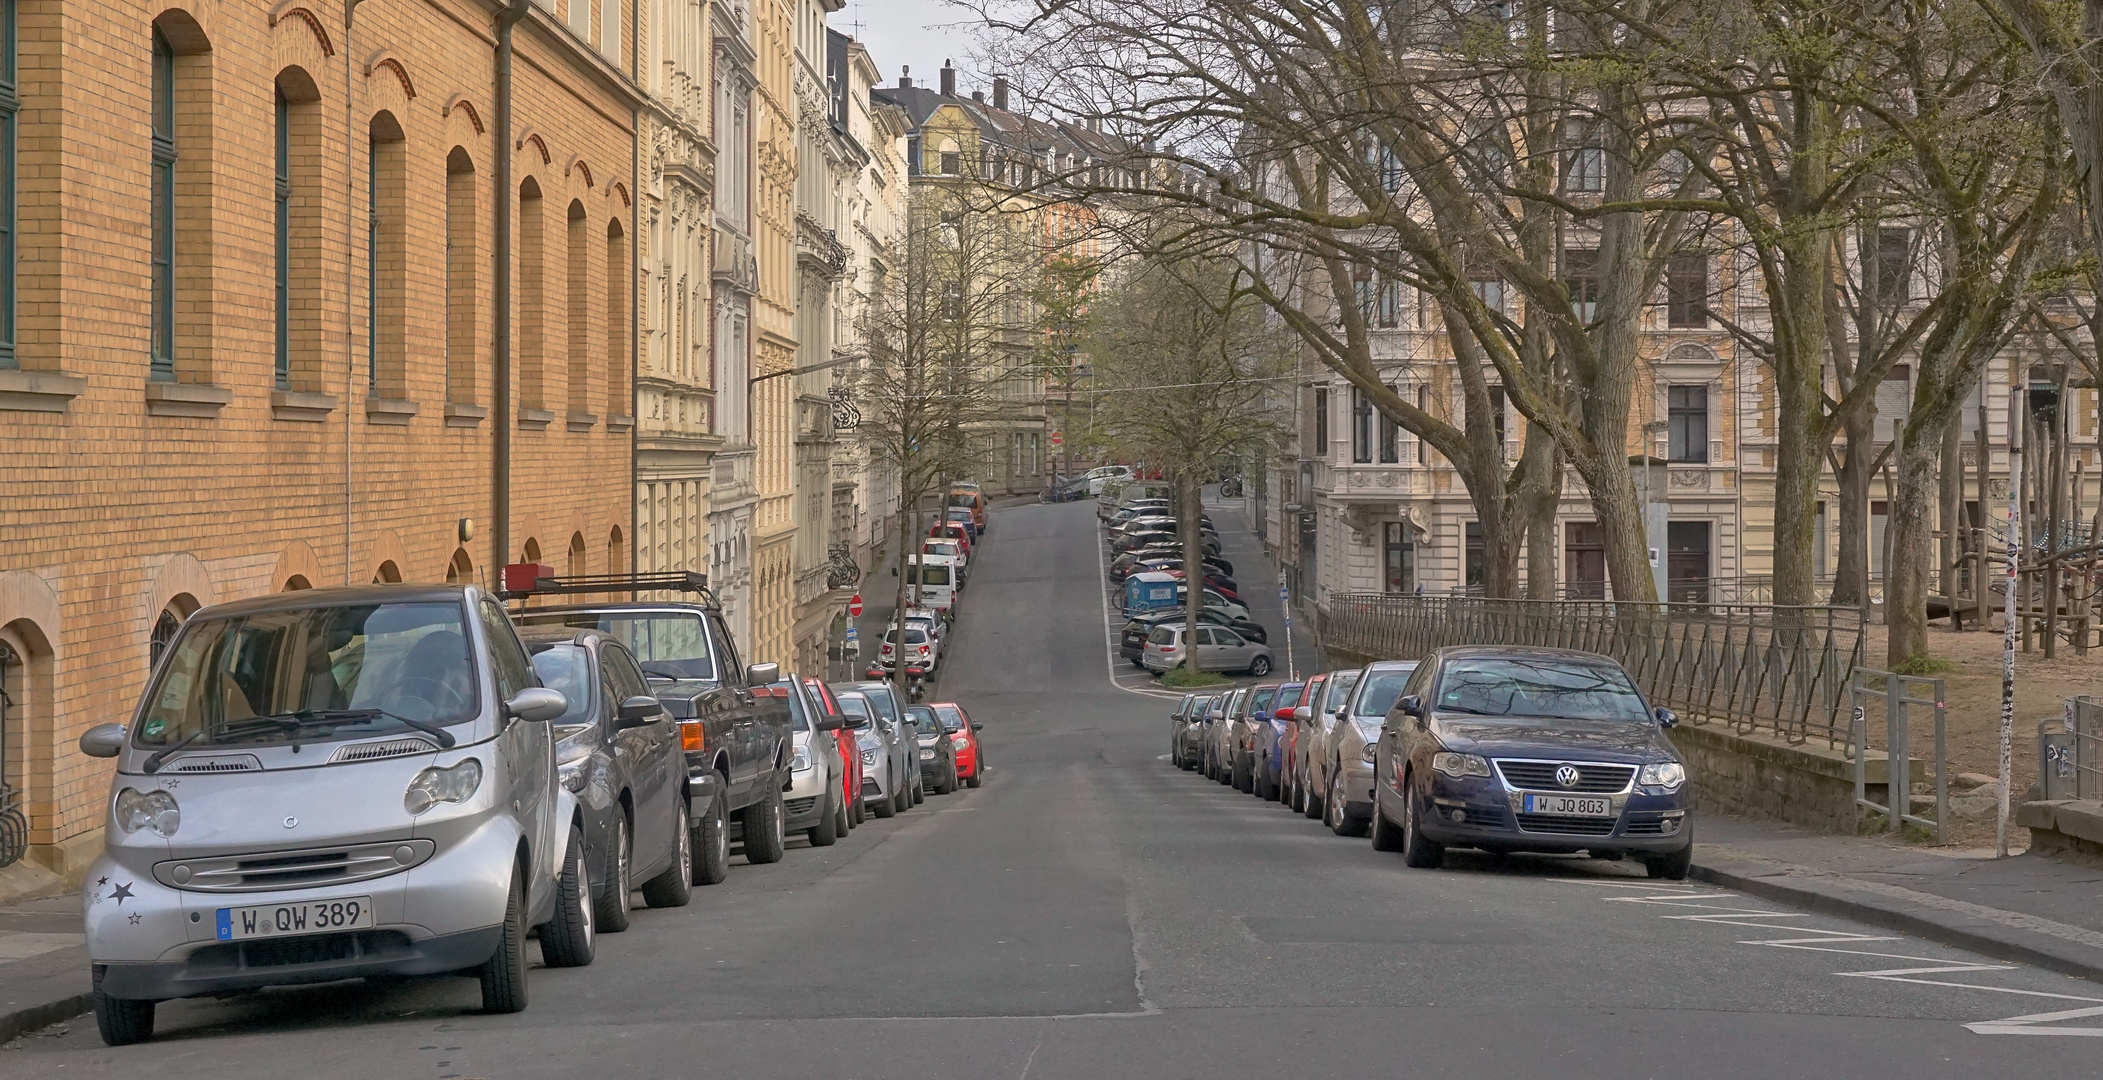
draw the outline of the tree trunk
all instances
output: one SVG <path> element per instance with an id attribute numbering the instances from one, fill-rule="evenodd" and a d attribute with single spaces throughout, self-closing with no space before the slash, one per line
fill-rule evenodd
<path id="1" fill-rule="evenodd" d="M 1526 552 L 1526 597 L 1535 600 L 1554 599 L 1556 591 L 1556 521 L 1563 483 L 1564 468 L 1561 454 L 1553 440 L 1543 435 L 1537 436 L 1530 432 L 1523 452 L 1529 460 L 1525 483 L 1521 488 L 1519 501 L 1523 512 Z"/>
<path id="2" fill-rule="evenodd" d="M 1928 570 L 1933 557 L 1931 512 L 1938 488 L 1940 439 L 1908 438 L 1895 451 L 1896 488 L 1888 513 L 1886 529 L 1890 559 L 1886 567 L 1884 597 L 1887 628 L 1887 663 L 1895 667 L 1928 652 L 1926 607 Z"/>
<path id="3" fill-rule="evenodd" d="M 1186 588 L 1184 646 L 1184 665 L 1192 675 L 1199 671 L 1197 636 L 1204 599 L 1204 568 L 1200 519 L 1202 515 L 1202 480 L 1193 468 L 1180 468 L 1174 472 L 1178 526 L 1183 552 L 1184 579 Z"/>
<path id="4" fill-rule="evenodd" d="M 1837 607 L 1859 608 L 1867 602 L 1869 563 L 1869 499 L 1875 453 L 1873 437 L 1875 413 L 1865 410 L 1847 421 L 1848 439 L 1836 473 L 1839 535 L 1833 594 L 1830 602 Z"/>

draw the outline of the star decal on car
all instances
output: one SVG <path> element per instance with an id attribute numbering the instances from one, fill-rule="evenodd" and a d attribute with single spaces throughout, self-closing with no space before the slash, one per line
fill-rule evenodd
<path id="1" fill-rule="evenodd" d="M 142 915 L 135 912 L 128 916 L 129 924 L 135 926 L 140 924 L 142 920 Z"/>
<path id="2" fill-rule="evenodd" d="M 130 888 L 130 883 L 120 883 L 112 889 L 110 899 L 114 900 L 121 906 L 123 899 L 135 897 Z"/>

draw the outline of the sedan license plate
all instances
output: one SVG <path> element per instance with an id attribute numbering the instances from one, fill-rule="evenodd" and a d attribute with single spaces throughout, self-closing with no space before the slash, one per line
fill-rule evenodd
<path id="1" fill-rule="evenodd" d="M 289 936 L 371 928 L 375 926 L 372 899 L 368 896 L 216 909 L 217 939 L 223 941 Z"/>
<path id="2" fill-rule="evenodd" d="M 934 760 L 937 756 L 936 751 L 932 749 L 922 749 L 918 752 L 921 760 Z"/>
<path id="3" fill-rule="evenodd" d="M 1610 800 L 1602 797 L 1583 797 L 1559 795 L 1529 794 L 1524 797 L 1524 813 L 1585 817 L 1611 817 L 1613 813 Z"/>

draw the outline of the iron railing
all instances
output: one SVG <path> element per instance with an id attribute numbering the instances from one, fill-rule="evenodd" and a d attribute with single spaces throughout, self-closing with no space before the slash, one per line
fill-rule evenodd
<path id="1" fill-rule="evenodd" d="M 1529 601 L 1460 596 L 1406 596 L 1346 594 L 1329 596 L 1317 608 L 1317 630 L 1324 648 L 1377 658 L 1415 658 L 1447 645 L 1480 644 L 1567 648 L 1597 653 L 1620 661 L 1654 704 L 1670 707 L 1692 723 L 1721 723 L 1739 731 L 1764 731 L 1797 743 L 1816 738 L 1836 747 L 1848 744 L 1847 684 L 1862 652 L 1862 616 L 1858 610 L 1817 607 L 1781 608 L 1766 605 L 1620 602 L 1592 600 Z"/>
<path id="2" fill-rule="evenodd" d="M 8 755 L 9 712 L 14 703 L 9 694 L 7 679 L 10 669 L 20 663 L 20 656 L 6 641 L 0 641 L 0 868 L 18 861 L 26 852 L 28 844 L 28 823 L 20 805 L 20 792 L 11 782 L 11 770 Z"/>
<path id="3" fill-rule="evenodd" d="M 2045 799 L 2103 800 L 2103 697 L 2081 696 L 2066 699 L 2064 716 L 2040 722 L 2040 775 Z"/>

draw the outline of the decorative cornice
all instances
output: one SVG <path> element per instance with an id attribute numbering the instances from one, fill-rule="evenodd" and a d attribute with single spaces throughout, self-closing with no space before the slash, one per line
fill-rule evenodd
<path id="1" fill-rule="evenodd" d="M 274 29 L 282 22 L 297 17 L 303 20 L 315 36 L 325 56 L 334 56 L 334 47 L 319 18 L 304 4 L 304 0 L 281 0 L 269 15 L 269 26 Z"/>
<path id="2" fill-rule="evenodd" d="M 364 73 L 368 79 L 380 68 L 385 67 L 391 69 L 402 87 L 407 99 L 414 100 L 417 95 L 412 79 L 407 72 L 404 64 L 392 49 L 383 48 L 372 54 L 364 64 Z"/>
<path id="3" fill-rule="evenodd" d="M 464 93 L 458 93 L 451 98 L 441 111 L 441 116 L 449 118 L 456 109 L 465 112 L 475 132 L 479 135 L 485 133 L 485 127 L 477 109 Z"/>

